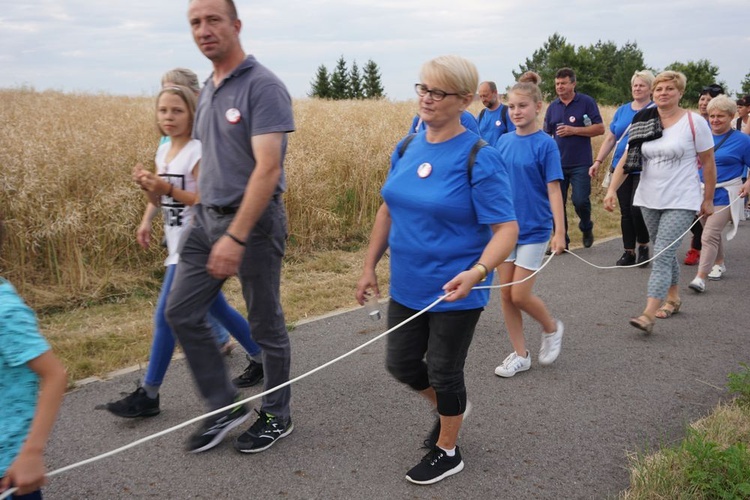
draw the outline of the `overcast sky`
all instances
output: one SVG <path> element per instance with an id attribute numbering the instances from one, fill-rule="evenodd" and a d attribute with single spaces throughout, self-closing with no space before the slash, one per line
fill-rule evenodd
<path id="1" fill-rule="evenodd" d="M 621 46 L 629 41 L 637 42 L 648 65 L 660 69 L 674 61 L 708 59 L 720 69 L 719 79 L 736 91 L 750 68 L 750 5 L 747 0 L 680 1 L 604 0 L 434 0 L 427 2 L 407 0 L 364 1 L 360 0 L 235 0 L 243 26 L 241 38 L 245 52 L 252 53 L 281 77 L 294 97 L 304 97 L 320 63 L 332 70 L 342 54 L 349 64 L 355 59 L 361 69 L 369 58 L 379 64 L 387 97 L 400 100 L 411 98 L 421 62 L 442 54 L 458 54 L 469 58 L 478 66 L 481 79 L 495 80 L 502 88 L 512 82 L 512 72 L 556 31 L 576 46 L 610 40 Z M 0 0 L 0 88 L 30 86 L 36 89 L 150 96 L 157 90 L 161 73 L 179 65 L 193 69 L 203 81 L 211 71 L 210 64 L 194 46 L 187 21 L 187 0 Z"/>

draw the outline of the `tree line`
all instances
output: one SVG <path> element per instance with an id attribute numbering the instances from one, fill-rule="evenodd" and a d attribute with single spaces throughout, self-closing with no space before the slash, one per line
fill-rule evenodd
<path id="1" fill-rule="evenodd" d="M 540 88 L 547 99 L 555 98 L 554 81 L 555 72 L 561 67 L 570 67 L 576 72 L 577 84 L 576 89 L 595 98 L 600 104 L 617 105 L 631 100 L 630 82 L 634 71 L 648 69 L 656 74 L 660 71 L 645 64 L 643 54 L 636 42 L 628 42 L 621 47 L 610 41 L 575 47 L 558 33 L 553 33 L 547 41 L 519 66 L 519 71 L 512 72 L 516 79 L 525 72 L 531 70 L 539 74 L 542 79 Z M 720 83 L 724 89 L 728 90 L 726 83 L 718 80 L 719 68 L 706 59 L 684 62 L 675 61 L 663 69 L 683 72 L 688 80 L 682 102 L 685 106 L 696 107 L 701 89 L 713 83 Z M 741 84 L 741 95 L 750 94 L 750 72 Z"/>
<path id="2" fill-rule="evenodd" d="M 636 42 L 628 42 L 619 48 L 614 41 L 598 41 L 592 45 L 576 47 L 558 33 L 554 33 L 519 66 L 519 71 L 512 71 L 515 79 L 527 71 L 534 71 L 542 77 L 541 90 L 547 100 L 555 98 L 554 79 L 556 71 L 563 67 L 571 67 L 577 74 L 577 91 L 590 95 L 603 105 L 618 105 L 632 100 L 630 87 L 631 77 L 635 71 L 647 69 L 657 74 L 660 70 L 649 66 L 645 63 L 643 53 Z M 335 100 L 381 98 L 384 94 L 379 67 L 369 59 L 361 74 L 355 60 L 349 70 L 343 55 L 337 61 L 335 69 L 330 74 L 325 65 L 319 66 L 307 96 Z M 719 68 L 706 59 L 684 62 L 675 61 L 663 69 L 680 71 L 687 76 L 687 85 L 682 102 L 685 106 L 696 107 L 701 89 L 713 83 L 719 83 L 728 92 L 727 83 L 718 80 Z M 741 83 L 740 95 L 750 94 L 750 71 Z"/>
<path id="3" fill-rule="evenodd" d="M 338 100 L 347 99 L 375 99 L 384 97 L 384 89 L 382 85 L 380 70 L 375 62 L 368 60 L 361 74 L 355 59 L 350 70 L 343 55 L 338 60 L 334 71 L 329 73 L 325 65 L 320 65 L 311 84 L 311 90 L 308 94 L 309 97 Z"/>

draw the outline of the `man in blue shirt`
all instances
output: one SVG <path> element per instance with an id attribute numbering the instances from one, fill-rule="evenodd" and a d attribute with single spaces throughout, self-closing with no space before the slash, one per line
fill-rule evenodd
<path id="1" fill-rule="evenodd" d="M 479 134 L 488 144 L 493 145 L 497 142 L 498 138 L 504 134 L 516 130 L 508 116 L 508 108 L 502 104 L 495 82 L 487 81 L 480 84 L 478 90 L 478 95 L 485 108 L 481 110 L 477 118 Z"/>
<path id="2" fill-rule="evenodd" d="M 594 240 L 590 198 L 591 182 L 587 169 L 593 162 L 591 138 L 605 133 L 604 125 L 597 104 L 590 96 L 575 92 L 576 82 L 575 72 L 569 68 L 563 68 L 557 71 L 555 79 L 555 88 L 558 98 L 551 102 L 546 112 L 543 130 L 554 138 L 560 151 L 564 178 L 561 184 L 564 203 L 567 203 L 568 188 L 572 186 L 572 199 L 575 210 L 580 219 L 579 228 L 583 234 L 583 245 L 588 248 L 592 245 Z M 566 244 L 570 241 L 567 231 L 568 225 L 566 212 Z"/>

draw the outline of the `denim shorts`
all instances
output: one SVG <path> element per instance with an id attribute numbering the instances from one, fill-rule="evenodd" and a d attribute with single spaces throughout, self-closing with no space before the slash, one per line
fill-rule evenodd
<path id="1" fill-rule="evenodd" d="M 506 260 L 505 262 L 513 262 L 517 267 L 521 267 L 528 270 L 535 271 L 541 267 L 548 243 L 544 242 L 545 243 L 536 243 L 521 245 L 517 245 Z"/>

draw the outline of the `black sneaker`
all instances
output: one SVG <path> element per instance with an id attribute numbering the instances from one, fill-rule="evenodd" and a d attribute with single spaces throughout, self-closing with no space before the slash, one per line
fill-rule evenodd
<path id="1" fill-rule="evenodd" d="M 620 258 L 616 263 L 617 266 L 630 266 L 636 264 L 636 258 L 634 252 L 625 251 Z"/>
<path id="2" fill-rule="evenodd" d="M 234 379 L 232 381 L 235 386 L 239 388 L 244 388 L 254 386 L 260 383 L 264 379 L 263 365 L 251 359 L 248 365 L 242 374 Z"/>
<path id="3" fill-rule="evenodd" d="M 245 405 L 238 405 L 227 414 L 207 418 L 203 423 L 200 429 L 190 436 L 187 447 L 189 452 L 196 453 L 206 451 L 218 445 L 229 431 L 245 422 L 251 416 Z"/>
<path id="4" fill-rule="evenodd" d="M 440 481 L 445 478 L 458 473 L 463 470 L 464 466 L 460 453 L 459 447 L 456 445 L 454 457 L 448 457 L 442 449 L 435 447 L 431 450 L 422 458 L 421 462 L 414 467 L 407 473 L 406 478 L 409 481 L 416 484 L 425 485 L 433 484 Z"/>
<path id="5" fill-rule="evenodd" d="M 285 422 L 277 417 L 263 411 L 256 411 L 259 416 L 255 423 L 235 440 L 234 445 L 235 449 L 243 453 L 256 453 L 261 452 L 269 448 L 278 440 L 289 435 L 293 430 L 293 424 L 290 417 Z"/>
<path id="6" fill-rule="evenodd" d="M 160 413 L 159 402 L 159 395 L 154 399 L 148 397 L 145 390 L 139 386 L 135 391 L 118 401 L 108 403 L 104 406 L 109 412 L 117 416 L 125 418 L 148 417 L 156 416 Z"/>
<path id="7" fill-rule="evenodd" d="M 589 248 L 593 245 L 594 239 L 593 231 L 587 231 L 583 232 L 583 245 L 585 248 Z"/>
<path id="8" fill-rule="evenodd" d="M 637 264 L 641 267 L 646 267 L 650 264 L 646 261 L 648 261 L 650 257 L 649 250 L 649 246 L 638 246 L 638 253 Z"/>

